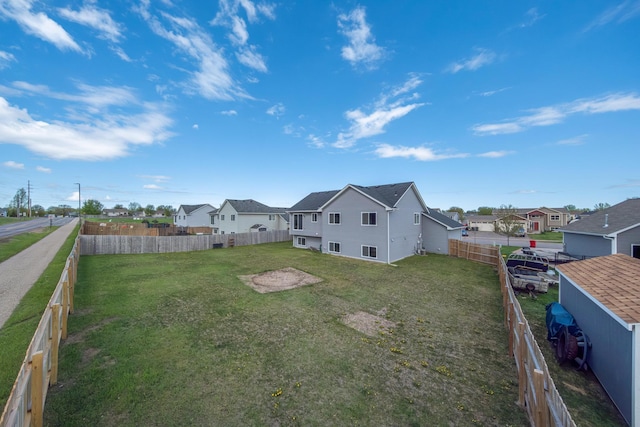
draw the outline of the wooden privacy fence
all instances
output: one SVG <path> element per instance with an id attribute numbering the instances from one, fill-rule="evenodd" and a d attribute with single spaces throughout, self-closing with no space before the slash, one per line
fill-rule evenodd
<path id="1" fill-rule="evenodd" d="M 188 235 L 212 234 L 212 227 L 181 227 L 170 224 L 152 224 L 149 226 L 145 223 L 92 222 L 86 221 L 81 228 L 81 234 L 88 235 L 106 235 L 129 236 L 165 236 Z"/>
<path id="2" fill-rule="evenodd" d="M 509 333 L 509 352 L 514 358 L 517 367 L 519 387 L 518 404 L 527 410 L 532 427 L 551 426 L 576 426 L 551 377 L 544 357 L 534 337 L 511 285 L 506 264 L 503 258 L 499 256 L 499 265 L 498 270 L 503 298 L 503 305 L 505 312 L 505 324 Z"/>
<path id="3" fill-rule="evenodd" d="M 471 243 L 465 241 L 450 239 L 449 241 L 449 255 L 467 259 L 491 265 L 498 266 L 499 260 L 501 258 L 499 246 L 484 245 Z"/>
<path id="4" fill-rule="evenodd" d="M 64 270 L 44 312 L 29 346 L 24 360 L 14 384 L 0 419 L 0 427 L 10 426 L 12 427 L 43 426 L 43 412 L 49 385 L 57 384 L 58 364 L 58 349 L 61 340 L 67 338 L 67 324 L 68 314 L 73 312 L 73 299 L 74 289 L 77 279 L 77 270 L 80 253 L 80 241 L 77 237 L 73 248 L 67 259 Z"/>
<path id="5" fill-rule="evenodd" d="M 122 254 L 163 253 L 195 251 L 206 250 L 221 247 L 240 246 L 287 241 L 291 239 L 289 232 L 285 230 L 274 230 L 272 231 L 230 234 L 171 236 L 126 236 L 104 235 L 81 235 L 81 255 Z"/>

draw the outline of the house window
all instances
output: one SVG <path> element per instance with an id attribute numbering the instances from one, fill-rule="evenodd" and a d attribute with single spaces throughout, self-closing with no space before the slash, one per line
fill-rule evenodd
<path id="1" fill-rule="evenodd" d="M 176 214 L 174 217 L 174 222 L 178 220 L 178 216 Z"/>
<path id="2" fill-rule="evenodd" d="M 231 222 L 232 221 L 235 221 L 235 216 L 233 213 L 230 217 Z"/>
<path id="3" fill-rule="evenodd" d="M 276 220 L 275 219 L 275 215 L 271 215 L 271 213 L 268 218 L 269 220 L 270 221 Z"/>
<path id="4" fill-rule="evenodd" d="M 303 214 L 294 214 L 293 217 L 293 223 L 294 221 L 293 228 L 295 230 L 303 230 Z"/>
<path id="5" fill-rule="evenodd" d="M 550 218 L 552 221 L 558 221 L 560 220 L 560 216 L 558 215 L 551 215 Z"/>
<path id="6" fill-rule="evenodd" d="M 318 214 L 316 213 L 312 213 L 311 216 L 311 222 L 315 223 L 316 222 L 318 221 Z"/>
<path id="7" fill-rule="evenodd" d="M 421 214 L 419 213 L 414 213 L 414 225 L 419 225 L 420 223 Z"/>
<path id="8" fill-rule="evenodd" d="M 362 248 L 362 257 L 371 258 L 377 258 L 377 247 L 373 246 L 369 246 L 363 245 Z"/>
<path id="9" fill-rule="evenodd" d="M 211 221 L 211 225 L 214 225 L 214 216 L 212 216 L 210 217 Z"/>
<path id="10" fill-rule="evenodd" d="M 339 213 L 333 212 L 335 213 L 329 213 L 329 224 L 338 225 L 341 223 L 341 214 Z"/>
<path id="11" fill-rule="evenodd" d="M 305 247 L 306 245 L 306 238 L 302 237 L 297 237 L 297 246 L 300 246 Z"/>
<path id="12" fill-rule="evenodd" d="M 338 242 L 329 242 L 329 252 L 336 253 L 340 253 L 341 251 L 341 244 Z"/>
<path id="13" fill-rule="evenodd" d="M 220 216 L 221 220 L 224 221 L 225 219 L 225 215 L 224 214 Z"/>
<path id="14" fill-rule="evenodd" d="M 361 215 L 361 224 L 364 225 L 377 225 L 377 213 L 375 212 L 363 212 Z"/>

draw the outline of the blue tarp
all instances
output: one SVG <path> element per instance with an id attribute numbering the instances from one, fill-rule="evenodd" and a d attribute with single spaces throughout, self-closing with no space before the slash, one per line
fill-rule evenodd
<path id="1" fill-rule="evenodd" d="M 552 302 L 546 306 L 546 322 L 548 333 L 547 339 L 549 340 L 556 339 L 559 332 L 562 326 L 567 326 L 568 330 L 571 335 L 577 335 L 578 331 L 580 330 L 573 316 L 558 302 Z"/>

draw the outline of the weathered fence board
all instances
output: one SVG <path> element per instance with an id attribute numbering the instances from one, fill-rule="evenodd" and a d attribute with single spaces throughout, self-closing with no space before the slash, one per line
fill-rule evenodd
<path id="1" fill-rule="evenodd" d="M 154 236 L 97 235 L 81 235 L 81 255 L 122 254 L 163 253 L 196 251 L 213 249 L 215 245 L 223 244 L 222 247 L 251 245 L 287 241 L 291 239 L 289 232 L 285 230 L 233 234 L 215 235 Z M 233 245 L 229 245 L 229 240 L 233 240 Z"/>

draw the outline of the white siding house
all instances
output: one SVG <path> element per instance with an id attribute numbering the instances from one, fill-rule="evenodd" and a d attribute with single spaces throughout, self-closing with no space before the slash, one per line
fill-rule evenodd
<path id="1" fill-rule="evenodd" d="M 255 232 L 278 230 L 289 230 L 288 215 L 285 208 L 271 207 L 251 199 L 244 200 L 226 199 L 218 210 L 210 213 L 210 221 L 214 234 L 229 234 Z"/>
<path id="2" fill-rule="evenodd" d="M 174 216 L 174 225 L 182 227 L 211 227 L 211 218 L 209 214 L 211 211 L 215 209 L 211 204 L 200 204 L 198 205 L 181 205 Z"/>

